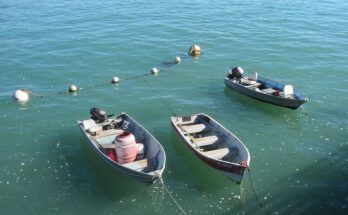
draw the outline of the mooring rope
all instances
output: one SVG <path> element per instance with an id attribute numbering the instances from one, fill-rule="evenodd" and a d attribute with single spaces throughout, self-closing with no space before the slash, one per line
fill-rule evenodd
<path id="1" fill-rule="evenodd" d="M 272 215 L 271 214 L 265 207 L 261 202 L 258 196 L 257 195 L 256 190 L 254 184 L 252 180 L 250 168 L 251 167 L 247 166 L 247 170 L 249 174 L 249 179 L 252 189 L 254 195 L 261 209 L 263 209 L 268 215 Z"/>
<path id="2" fill-rule="evenodd" d="M 181 206 L 176 200 L 172 194 L 170 192 L 164 182 L 162 176 L 157 175 L 164 189 L 168 194 L 176 205 L 184 215 L 188 215 L 187 214 Z M 155 174 L 157 174 L 156 172 Z"/>
<path id="3" fill-rule="evenodd" d="M 40 98 L 44 97 L 44 95 L 36 94 L 38 93 L 33 93 L 33 92 L 26 89 L 20 89 L 23 91 L 27 92 L 27 93 L 35 96 L 42 97 Z"/>

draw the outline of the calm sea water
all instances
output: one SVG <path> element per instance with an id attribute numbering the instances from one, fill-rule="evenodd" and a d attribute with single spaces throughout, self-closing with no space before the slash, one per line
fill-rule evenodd
<path id="1" fill-rule="evenodd" d="M 140 0 L 122 1 L 103 0 L 99 1 L 66 1 L 0 0 L 0 129 L 0 202 L 1 214 L 180 214 L 179 209 L 159 182 L 149 187 L 119 174 L 102 162 L 87 145 L 75 121 L 88 118 L 90 107 L 100 107 L 111 113 L 127 112 L 136 119 L 161 142 L 167 153 L 167 166 L 163 176 L 164 183 L 187 214 L 267 214 L 266 210 L 274 214 L 347 214 L 348 210 L 348 74 L 348 12 L 348 1 L 228 1 L 182 0 L 149 2 Z M 247 146 L 251 154 L 251 174 L 257 195 L 266 209 L 262 210 L 255 199 L 248 174 L 240 187 L 204 165 L 191 154 L 170 127 L 170 117 L 173 111 L 179 115 L 187 115 L 199 112 L 209 114 L 237 135 Z M 262 103 L 231 91 L 224 86 L 223 79 L 228 67 L 241 65 L 247 72 L 256 71 L 267 77 L 292 84 L 306 95 L 310 101 L 295 111 Z M 21 87 L 46 96 L 42 98 L 31 96 L 29 103 L 22 105 L 11 100 L 11 94 Z M 198 60 L 186 56 L 187 50 L 194 42 L 203 48 L 203 54 Z M 64 92 L 71 83 L 83 88 L 77 94 L 71 95 Z M 140 76 L 156 66 L 163 70 L 157 76 Z M 108 83 L 114 75 L 126 80 L 116 87 Z M 169 67 L 175 56 L 184 56 L 182 64 Z"/>

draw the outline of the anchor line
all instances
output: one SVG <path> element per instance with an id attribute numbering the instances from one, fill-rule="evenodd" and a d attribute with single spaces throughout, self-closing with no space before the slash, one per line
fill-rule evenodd
<path id="1" fill-rule="evenodd" d="M 247 170 L 249 175 L 249 179 L 251 186 L 254 196 L 258 203 L 261 209 L 262 209 L 269 215 L 271 215 L 270 210 L 269 212 L 261 202 L 258 196 L 257 195 L 256 190 L 254 184 L 252 180 L 250 168 L 247 164 Z"/>
<path id="2" fill-rule="evenodd" d="M 184 215 L 188 215 L 187 214 L 181 206 L 170 192 L 164 182 L 162 176 L 157 175 L 164 189 L 168 194 L 176 205 Z M 157 174 L 156 172 L 155 174 Z"/>

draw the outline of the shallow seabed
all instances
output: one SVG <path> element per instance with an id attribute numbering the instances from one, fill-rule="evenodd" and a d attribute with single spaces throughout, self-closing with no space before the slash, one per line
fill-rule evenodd
<path id="1" fill-rule="evenodd" d="M 161 142 L 167 153 L 167 166 L 163 175 L 164 183 L 187 214 L 267 214 L 266 209 L 272 214 L 347 214 L 348 200 L 348 109 L 348 64 L 348 12 L 348 1 L 217 1 L 193 0 L 155 1 L 78 1 L 74 0 L 64 1 L 0 0 L 0 119 L 0 206 L 2 214 L 180 214 L 179 210 L 159 182 L 149 187 L 119 174 L 100 160 L 87 145 L 75 121 L 88 118 L 90 107 L 100 107 L 111 113 L 127 112 L 145 127 Z M 210 115 L 238 136 L 247 146 L 251 154 L 251 175 L 258 196 L 266 210 L 262 210 L 255 199 L 247 174 L 240 187 L 206 166 L 196 159 L 170 127 L 170 117 L 174 112 L 179 115 L 189 115 L 200 111 Z M 309 102 L 295 111 L 263 103 L 234 92 L 224 86 L 223 79 L 229 67 L 241 65 L 247 72 L 256 71 L 261 75 L 293 85 L 309 98 Z M 11 100 L 11 94 L 21 87 L 46 96 L 42 98 L 32 96 L 28 103 L 21 105 Z M 194 42 L 203 48 L 203 55 L 198 59 L 187 57 L 186 52 Z M 71 95 L 64 92 L 71 83 L 83 88 L 77 94 Z M 140 76 L 156 66 L 163 70 L 156 76 Z M 108 84 L 113 76 L 128 79 L 115 86 Z M 175 56 L 185 56 L 182 63 L 174 66 L 170 64 Z"/>

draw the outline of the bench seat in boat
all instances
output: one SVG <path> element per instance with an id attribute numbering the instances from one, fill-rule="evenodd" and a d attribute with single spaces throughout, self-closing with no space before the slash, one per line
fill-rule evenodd
<path id="1" fill-rule="evenodd" d="M 125 167 L 135 170 L 140 171 L 146 168 L 148 165 L 147 159 L 141 159 L 143 160 L 139 160 L 132 162 L 123 164 L 121 164 Z"/>
<path id="2" fill-rule="evenodd" d="M 229 154 L 229 148 L 222 148 L 218 149 L 207 151 L 202 152 L 202 154 L 208 157 L 210 157 L 216 159 L 220 159 L 224 157 Z"/>
<path id="3" fill-rule="evenodd" d="M 187 133 L 196 133 L 204 131 L 207 127 L 205 124 L 201 123 L 200 124 L 186 125 L 182 126 L 182 127 L 186 132 Z"/>
<path id="4" fill-rule="evenodd" d="M 219 138 L 215 135 L 210 136 L 196 138 L 193 138 L 193 140 L 194 144 L 200 147 L 201 147 L 213 144 L 217 142 Z"/>

